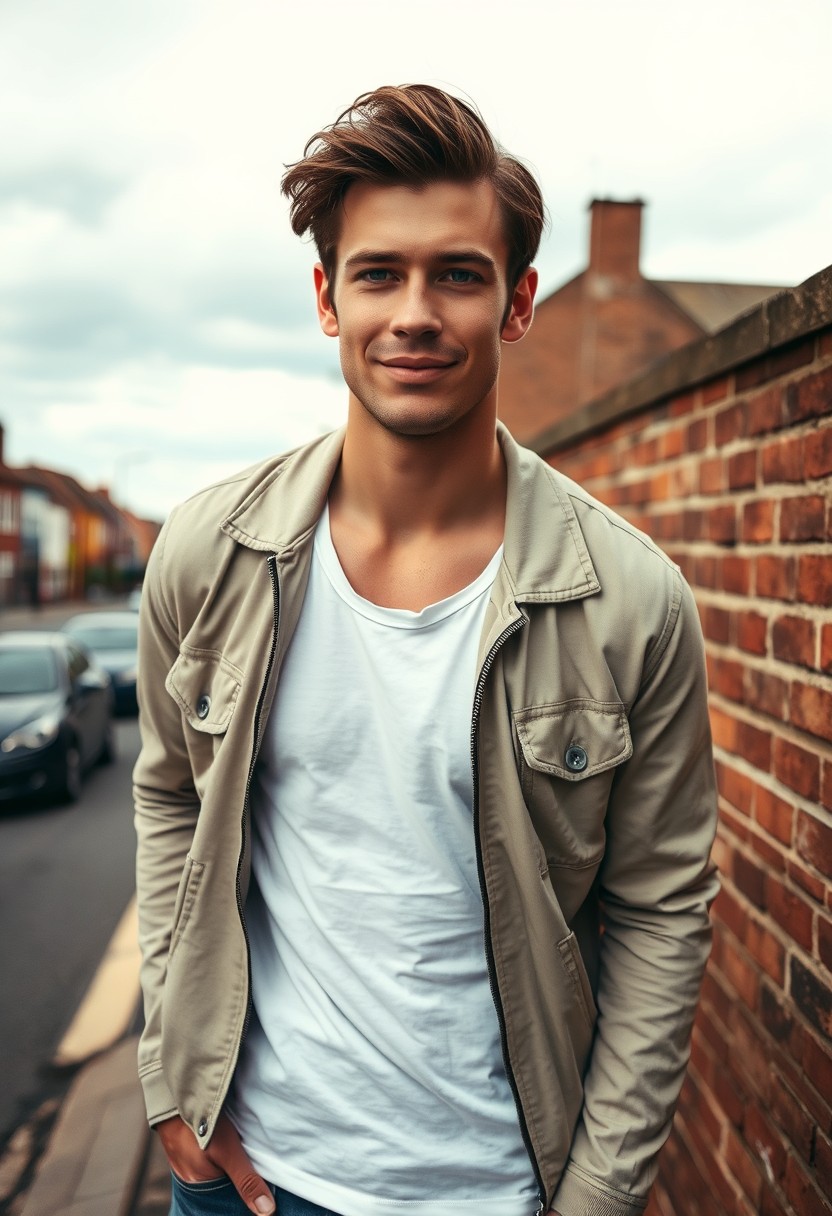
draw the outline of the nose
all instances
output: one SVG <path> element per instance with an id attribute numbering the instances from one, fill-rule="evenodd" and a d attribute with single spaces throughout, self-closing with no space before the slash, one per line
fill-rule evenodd
<path id="1" fill-rule="evenodd" d="M 421 278 L 411 277 L 395 294 L 395 307 L 390 322 L 390 330 L 399 336 L 409 336 L 429 334 L 438 334 L 443 327 L 434 299 L 425 282 Z"/>

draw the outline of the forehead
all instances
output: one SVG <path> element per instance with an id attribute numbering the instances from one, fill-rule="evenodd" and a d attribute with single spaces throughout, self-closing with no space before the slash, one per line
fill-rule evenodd
<path id="1" fill-rule="evenodd" d="M 502 265 L 507 257 L 507 245 L 501 208 L 493 187 L 488 181 L 466 182 L 441 181 L 418 187 L 403 185 L 381 185 L 357 183 L 349 188 L 342 204 L 337 243 L 337 260 L 341 262 L 361 250 L 402 252 L 414 257 L 430 256 L 431 252 L 478 247 Z"/>

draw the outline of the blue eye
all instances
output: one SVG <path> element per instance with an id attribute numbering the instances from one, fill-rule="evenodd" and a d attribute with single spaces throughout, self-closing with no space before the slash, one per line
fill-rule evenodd
<path id="1" fill-rule="evenodd" d="M 369 282 L 385 282 L 390 275 L 390 271 L 384 268 L 372 268 L 363 272 L 362 277 Z"/>
<path id="2" fill-rule="evenodd" d="M 477 281 L 480 277 L 474 272 L 467 270 L 457 268 L 453 268 L 447 272 L 447 276 L 450 281 L 456 284 L 463 285 Z"/>

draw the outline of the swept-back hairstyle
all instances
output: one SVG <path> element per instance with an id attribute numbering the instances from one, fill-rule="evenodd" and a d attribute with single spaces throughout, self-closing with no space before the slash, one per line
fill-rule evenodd
<path id="1" fill-rule="evenodd" d="M 545 217 L 540 188 L 530 171 L 497 144 L 481 119 L 468 104 L 430 85 L 408 85 L 399 87 L 386 86 L 362 95 L 329 126 L 318 132 L 306 144 L 303 159 L 288 166 L 282 180 L 282 192 L 291 200 L 291 225 L 297 236 L 310 230 L 328 278 L 333 282 L 341 203 L 352 183 L 423 186 L 441 180 L 464 182 L 487 180 L 493 186 L 502 210 L 509 249 L 508 273 L 510 288 L 514 287 L 537 253 Z"/>

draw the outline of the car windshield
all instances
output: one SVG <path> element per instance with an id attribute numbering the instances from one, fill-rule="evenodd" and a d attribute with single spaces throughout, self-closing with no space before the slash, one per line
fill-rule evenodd
<path id="1" fill-rule="evenodd" d="M 106 651 L 135 650 L 137 646 L 137 629 L 129 625 L 121 626 L 72 626 L 68 630 L 72 637 L 85 645 L 88 649 L 101 652 Z"/>
<path id="2" fill-rule="evenodd" d="M 0 696 L 35 694 L 50 692 L 58 688 L 58 675 L 54 655 L 50 649 L 26 648 L 16 649 L 4 648 L 0 650 Z"/>

